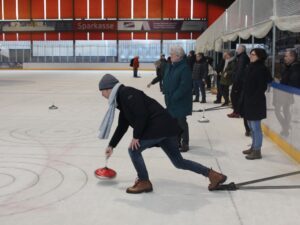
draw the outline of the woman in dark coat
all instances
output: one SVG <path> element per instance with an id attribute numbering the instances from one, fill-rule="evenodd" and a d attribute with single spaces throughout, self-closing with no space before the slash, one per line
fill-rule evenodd
<path id="1" fill-rule="evenodd" d="M 263 137 L 261 127 L 261 120 L 266 118 L 266 101 L 265 92 L 267 88 L 268 83 L 272 81 L 272 77 L 268 69 L 264 63 L 267 57 L 267 55 L 264 49 L 256 48 L 250 51 L 250 63 L 246 71 L 244 83 L 243 92 L 241 96 L 241 114 L 247 121 L 251 131 L 252 137 L 252 144 L 250 149 L 243 151 L 243 153 L 247 155 L 246 158 L 251 160 L 256 159 L 262 158 L 261 153 L 261 149 Z"/>

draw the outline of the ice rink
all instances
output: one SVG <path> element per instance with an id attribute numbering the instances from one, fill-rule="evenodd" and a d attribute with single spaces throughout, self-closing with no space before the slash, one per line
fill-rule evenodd
<path id="1" fill-rule="evenodd" d="M 115 75 L 123 84 L 141 89 L 164 105 L 163 97 L 156 84 L 149 89 L 145 86 L 154 78 L 154 72 L 140 72 L 141 79 L 133 79 L 131 71 L 0 71 L 0 225 L 7 225 L 180 225 L 300 225 L 300 189 L 261 189 L 211 192 L 207 191 L 208 179 L 188 171 L 184 171 L 174 168 L 169 160 L 159 148 L 154 148 L 144 151 L 144 156 L 155 192 L 145 194 L 131 195 L 125 192 L 126 188 L 133 185 L 136 175 L 127 151 L 133 132 L 129 130 L 108 162 L 108 166 L 116 170 L 118 174 L 114 180 L 104 181 L 94 178 L 94 170 L 105 165 L 104 150 L 109 141 L 97 139 L 99 125 L 108 106 L 107 102 L 98 90 L 98 83 L 102 75 L 108 72 Z M 204 115 L 211 121 L 207 123 L 197 123 L 203 113 L 196 112 L 188 118 L 190 129 L 190 151 L 184 154 L 185 158 L 194 160 L 214 169 L 222 172 L 228 176 L 228 182 L 241 182 L 300 170 L 300 166 L 286 155 L 267 138 L 263 138 L 263 160 L 247 161 L 241 151 L 249 148 L 250 138 L 245 136 L 242 119 L 229 119 L 226 115 L 231 109 L 222 110 L 208 111 Z M 264 182 L 254 185 L 300 185 L 300 174 L 279 179 Z M 214 106 L 215 96 L 208 94 L 208 103 L 203 106 L 207 108 Z M 202 108 L 201 103 L 194 103 L 194 109 Z M 57 110 L 48 110 L 53 103 L 57 106 Z M 117 126 L 117 114 L 113 127 Z"/>

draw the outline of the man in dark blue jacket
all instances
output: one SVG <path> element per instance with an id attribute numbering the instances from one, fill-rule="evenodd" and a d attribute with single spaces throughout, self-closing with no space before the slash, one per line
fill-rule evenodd
<path id="1" fill-rule="evenodd" d="M 180 130 L 177 123 L 159 103 L 146 95 L 141 91 L 131 87 L 127 87 L 119 83 L 117 79 L 110 74 L 106 74 L 101 80 L 99 84 L 99 89 L 104 97 L 109 99 L 110 107 L 101 125 L 99 137 L 102 139 L 107 137 L 113 120 L 114 106 L 120 110 L 118 125 L 106 149 L 106 157 L 110 157 L 113 152 L 113 148 L 115 148 L 127 130 L 130 125 L 133 129 L 133 136 L 128 150 L 133 164 L 136 170 L 138 179 L 132 187 L 127 188 L 127 193 L 135 193 L 150 192 L 153 190 L 143 158 L 142 153 L 145 149 L 153 147 L 161 147 L 176 168 L 192 171 L 209 178 L 210 182 L 208 189 L 213 190 L 226 180 L 226 176 L 193 161 L 183 159 L 178 147 L 177 139 L 177 135 Z"/>
<path id="2" fill-rule="evenodd" d="M 186 117 L 192 114 L 192 74 L 190 69 L 184 57 L 185 53 L 182 47 L 178 46 L 172 46 L 170 50 L 171 61 L 172 63 L 167 65 L 165 72 L 163 83 L 163 92 L 165 96 L 165 101 L 168 111 L 172 117 L 177 119 L 178 123 L 182 130 L 178 141 L 182 152 L 185 152 L 189 150 L 189 129 Z"/>

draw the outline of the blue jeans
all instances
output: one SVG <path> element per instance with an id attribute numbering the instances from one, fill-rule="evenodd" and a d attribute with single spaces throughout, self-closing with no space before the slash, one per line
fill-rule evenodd
<path id="1" fill-rule="evenodd" d="M 251 131 L 252 143 L 251 148 L 254 150 L 261 150 L 263 138 L 261 126 L 261 120 L 257 120 L 253 121 L 252 120 L 248 120 L 248 124 Z"/>
<path id="2" fill-rule="evenodd" d="M 129 154 L 131 158 L 133 164 L 137 172 L 137 175 L 140 180 L 149 180 L 147 169 L 142 156 L 142 151 L 148 148 L 154 147 L 156 146 L 161 147 L 176 168 L 180 169 L 189 170 L 207 177 L 210 169 L 200 164 L 190 160 L 183 159 L 183 158 L 179 150 L 178 143 L 176 135 L 175 137 L 168 137 L 156 139 L 144 140 L 140 140 L 140 147 L 136 150 L 128 149 Z"/>

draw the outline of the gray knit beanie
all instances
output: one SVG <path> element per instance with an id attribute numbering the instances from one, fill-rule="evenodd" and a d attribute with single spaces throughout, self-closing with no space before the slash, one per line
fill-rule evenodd
<path id="1" fill-rule="evenodd" d="M 101 79 L 99 83 L 99 90 L 112 89 L 118 82 L 119 84 L 119 80 L 114 77 L 113 75 L 109 74 L 105 74 Z"/>

